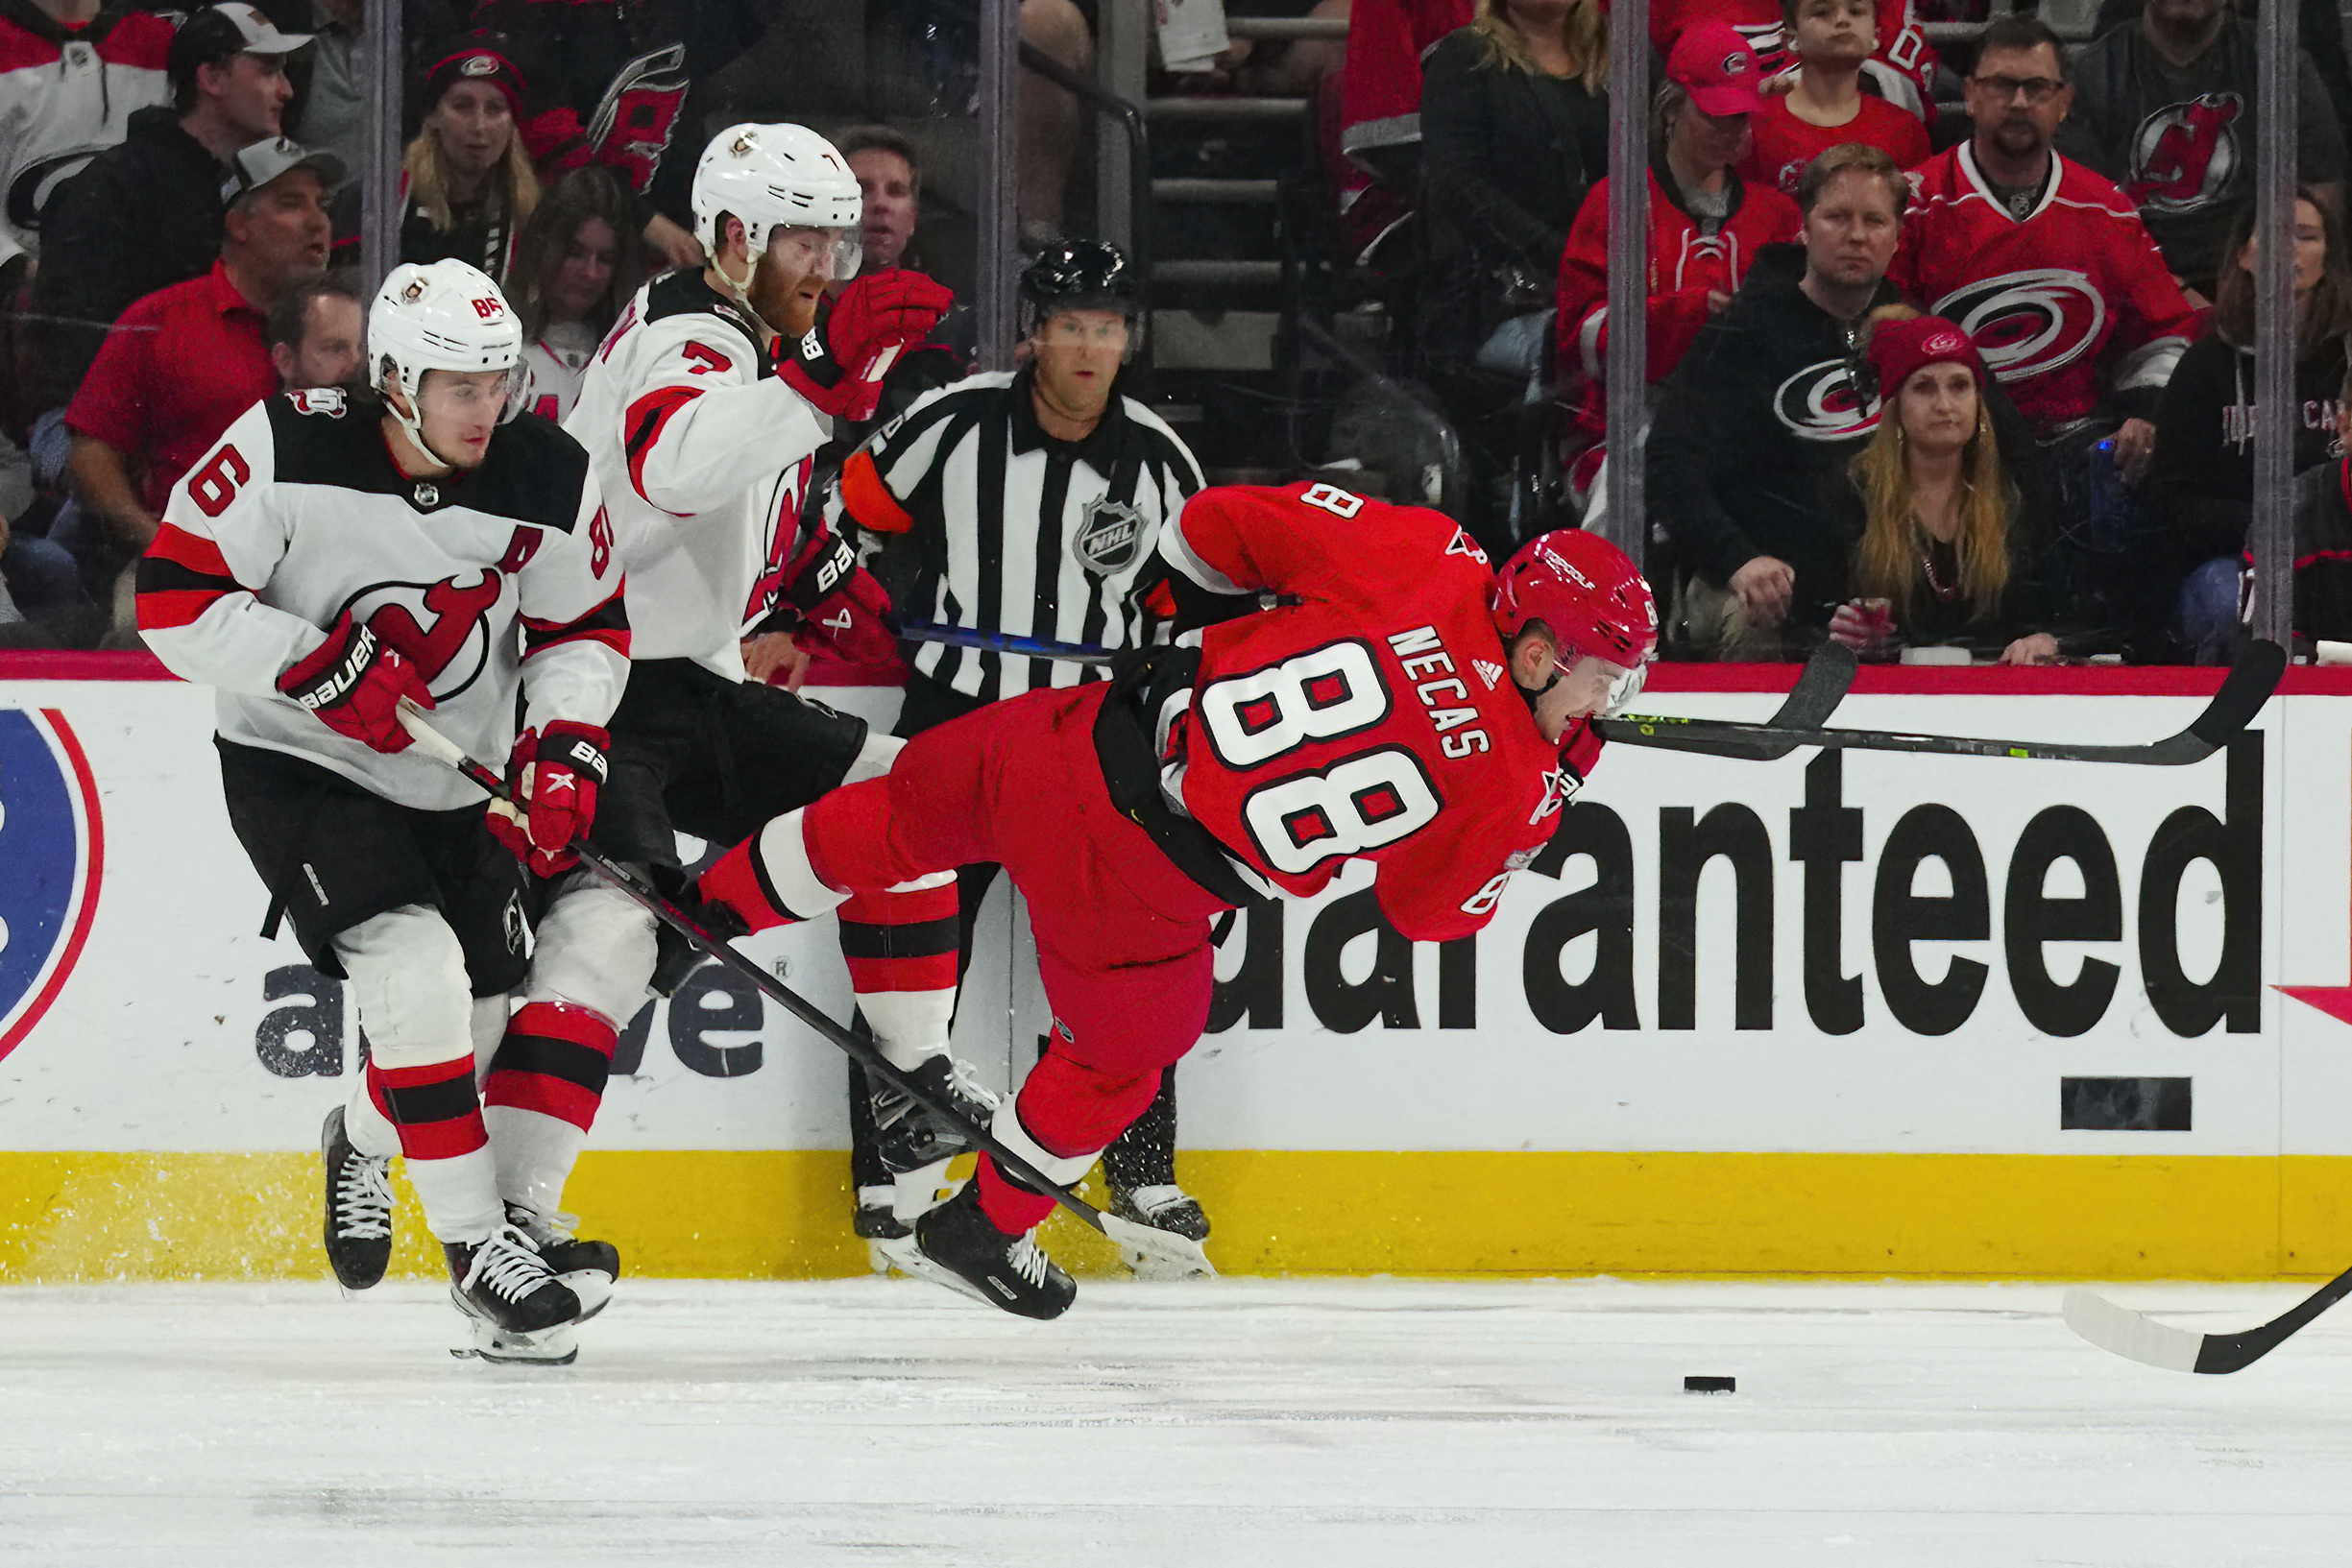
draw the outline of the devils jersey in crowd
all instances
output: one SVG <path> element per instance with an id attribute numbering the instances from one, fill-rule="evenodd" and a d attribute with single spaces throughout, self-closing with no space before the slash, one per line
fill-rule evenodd
<path id="1" fill-rule="evenodd" d="M 588 447 L 619 537 L 636 658 L 687 658 L 732 681 L 744 678 L 739 639 L 768 616 L 795 582 L 831 591 L 846 578 L 848 562 L 827 557 L 806 572 L 795 570 L 795 545 L 815 450 L 829 436 L 829 422 L 773 374 L 754 320 L 743 308 L 712 289 L 699 270 L 680 268 L 641 288 L 592 361 L 565 428 Z"/>
<path id="2" fill-rule="evenodd" d="M 1905 215 L 1903 238 L 1888 276 L 1904 295 L 1967 330 L 2021 412 L 2044 437 L 2091 416 L 2100 403 L 2102 375 L 2127 412 L 2147 415 L 2178 357 L 2201 326 L 2129 202 L 2102 178 L 2054 154 L 2046 185 L 2021 219 L 1991 190 L 1965 141 L 1910 172 L 1915 193 Z"/>
<path id="3" fill-rule="evenodd" d="M 33 0 L 0 0 L 0 264 L 22 253 L 36 251 L 40 211 L 50 195 L 98 152 L 122 140 L 132 111 L 170 100 L 165 69 L 174 26 L 162 15 L 109 5 L 85 26 L 61 24 Z"/>
<path id="4" fill-rule="evenodd" d="M 1925 121 L 1938 61 L 1914 13 L 1911 0 L 1876 0 L 1877 50 L 1860 71 L 1864 87 Z M 1668 57 L 1683 30 L 1697 20 L 1720 20 L 1733 26 L 1754 48 L 1761 72 L 1769 78 L 1799 64 L 1785 30 L 1781 0 L 1660 0 L 1649 12 L 1651 36 L 1661 58 Z"/>
<path id="5" fill-rule="evenodd" d="M 1447 518 L 1316 484 L 1274 490 L 1226 488 L 1202 493 L 1161 536 L 1160 554 L 1197 588 L 1216 595 L 1279 594 L 1282 605 L 1184 634 L 1200 650 L 1197 677 L 1159 707 L 1164 789 L 1229 852 L 1285 891 L 1306 897 L 1322 890 L 1351 857 L 1376 863 L 1375 896 L 1390 924 L 1413 941 L 1443 941 L 1474 932 L 1490 920 L 1508 877 L 1546 843 L 1600 744 L 1581 730 L 1567 752 L 1543 739 L 1512 678 L 1488 600 L 1494 579 L 1484 552 Z"/>
<path id="6" fill-rule="evenodd" d="M 436 699 L 432 724 L 474 758 L 505 758 L 516 736 L 519 683 L 531 727 L 558 719 L 603 724 L 627 679 L 629 642 L 618 553 L 584 451 L 556 426 L 526 413 L 498 428 L 479 468 L 443 480 L 410 480 L 394 466 L 376 411 L 330 390 L 276 396 L 249 409 L 174 490 L 139 576 L 139 619 L 149 648 L 179 676 L 218 688 L 218 732 L 230 742 L 298 755 L 403 807 L 450 810 L 479 801 L 480 789 L 413 748 L 387 755 L 341 734 L 278 691 L 279 675 L 325 641 L 327 632 L 346 612 L 413 661 Z"/>
<path id="7" fill-rule="evenodd" d="M 911 617 L 987 632 L 1121 648 L 1136 644 L 1142 629 L 1127 599 L 1165 522 L 1204 481 L 1193 454 L 1165 423 L 1134 398 L 1114 395 L 1093 431 L 1078 442 L 1050 437 L 1036 421 L 1031 371 L 977 374 L 931 394 L 879 432 L 844 465 L 837 493 L 846 518 L 867 532 L 908 540 L 912 569 L 894 590 Z M 965 695 L 991 701 L 1045 686 L 1070 686 L 1092 676 L 1081 665 L 926 643 L 912 657 L 917 673 Z"/>

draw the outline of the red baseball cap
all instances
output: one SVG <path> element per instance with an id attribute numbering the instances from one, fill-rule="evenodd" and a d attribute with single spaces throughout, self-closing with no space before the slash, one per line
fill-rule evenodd
<path id="1" fill-rule="evenodd" d="M 1665 69 L 1668 78 L 1685 88 L 1702 112 L 1717 116 L 1761 111 L 1764 103 L 1759 88 L 1761 73 L 1754 48 L 1732 25 L 1719 19 L 1691 24 L 1676 40 Z"/>
<path id="2" fill-rule="evenodd" d="M 1878 379 L 1880 398 L 1891 399 L 1915 372 L 1933 364 L 1951 362 L 1970 368 L 1980 390 L 1986 381 L 1986 371 L 1980 353 L 1966 332 L 1952 321 L 1935 315 L 1881 322 L 1875 324 L 1865 355 Z"/>

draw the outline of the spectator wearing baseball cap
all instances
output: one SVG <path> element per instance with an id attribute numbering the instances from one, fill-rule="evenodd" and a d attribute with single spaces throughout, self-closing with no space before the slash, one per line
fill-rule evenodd
<path id="1" fill-rule="evenodd" d="M 1849 582 L 1856 597 L 1833 611 L 1828 635 L 1865 657 L 1891 658 L 1904 646 L 1956 643 L 2012 663 L 2046 663 L 2058 653 L 2051 626 L 2063 600 L 2042 486 L 2035 481 L 2036 447 L 2019 417 L 1991 382 L 1976 344 L 1953 322 L 1899 308 L 1876 315 L 1866 354 L 1882 405 L 1876 431 L 1825 498 L 1824 514 L 1833 530 L 1854 541 Z"/>
<path id="2" fill-rule="evenodd" d="M 423 263 L 453 257 L 478 268 L 502 285 L 508 283 L 520 232 L 540 200 L 541 187 L 520 130 L 527 84 L 497 34 L 476 33 L 460 37 L 437 53 L 425 75 L 423 128 L 406 150 L 403 173 L 405 195 L 400 239 L 400 260 Z"/>
<path id="3" fill-rule="evenodd" d="M 204 275 L 220 252 L 222 216 L 235 182 L 229 162 L 243 147 L 279 137 L 292 88 L 285 72 L 287 56 L 309 42 L 309 36 L 282 34 L 253 5 L 233 0 L 195 12 L 173 38 L 166 67 L 174 103 L 139 110 L 129 119 L 125 141 L 102 154 L 59 190 L 42 229 L 48 263 L 39 270 L 32 298 L 35 313 L 74 323 L 46 329 L 46 378 L 32 408 L 55 407 L 68 400 L 116 319 L 132 302 L 169 285 Z"/>
<path id="4" fill-rule="evenodd" d="M 1795 240 L 1801 221 L 1794 202 L 1765 182 L 1745 181 L 1735 169 L 1748 142 L 1750 117 L 1763 105 L 1757 55 L 1744 37 L 1724 21 L 1701 21 L 1682 33 L 1653 105 L 1650 125 L 1647 375 L 1654 387 L 1670 375 L 1708 320 L 1726 309 L 1760 247 Z M 1609 181 L 1594 185 L 1571 230 L 1559 274 L 1556 329 L 1564 385 L 1574 387 L 1572 422 L 1587 451 L 1570 471 L 1577 489 L 1592 488 L 1607 424 L 1604 396 L 1608 325 Z"/>
<path id="5" fill-rule="evenodd" d="M 101 587 L 144 549 L 173 485 L 252 404 L 279 389 L 278 375 L 265 336 L 266 316 L 281 295 L 325 270 L 330 234 L 326 197 L 346 172 L 335 157 L 277 137 L 234 154 L 220 255 L 207 274 L 151 294 L 125 310 L 66 412 L 73 438 L 71 471 L 77 506 L 52 532 L 83 562 L 85 581 Z"/>

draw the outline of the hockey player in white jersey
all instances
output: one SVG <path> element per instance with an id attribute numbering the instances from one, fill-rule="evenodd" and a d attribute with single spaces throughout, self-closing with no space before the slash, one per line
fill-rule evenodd
<path id="1" fill-rule="evenodd" d="M 313 965 L 349 980 L 372 1051 L 362 1084 L 326 1124 L 329 1260 L 347 1288 L 375 1284 L 390 1256 L 388 1157 L 400 1153 L 483 1352 L 557 1357 L 569 1324 L 600 1306 L 611 1282 L 610 1248 L 519 1227 L 508 1201 L 520 1195 L 476 1092 L 476 1054 L 497 1039 L 524 968 L 525 878 L 516 848 L 547 869 L 594 816 L 608 717 L 627 680 L 629 635 L 613 530 L 585 451 L 552 423 L 527 415 L 503 423 L 521 334 L 496 284 L 465 263 L 445 261 L 395 270 L 370 311 L 368 355 L 380 399 L 319 390 L 271 398 L 250 409 L 174 490 L 138 578 L 139 621 L 150 648 L 178 675 L 218 688 L 218 745 L 230 821 L 272 896 L 271 929 L 283 910 Z M 433 724 L 474 756 L 511 756 L 525 820 L 485 817 L 482 790 L 410 747 L 397 709 L 403 698 L 433 710 Z"/>
<path id="2" fill-rule="evenodd" d="M 882 636 L 845 543 L 822 533 L 802 544 L 796 535 L 812 456 L 837 417 L 869 414 L 890 356 L 929 333 L 952 298 L 932 280 L 905 271 L 852 282 L 828 303 L 828 284 L 855 275 L 861 204 L 857 181 L 830 143 L 796 125 L 745 126 L 722 132 L 699 160 L 691 200 L 709 265 L 670 271 L 640 289 L 592 361 L 566 429 L 587 446 L 617 524 L 634 647 L 629 688 L 612 717 L 611 770 L 594 837 L 602 853 L 662 878 L 678 870 L 677 832 L 730 844 L 767 818 L 845 783 L 884 774 L 900 744 L 858 720 L 746 678 L 740 643 L 746 636 Z M 577 873 L 560 884 L 540 926 L 532 971 L 486 1093 L 494 1141 L 529 1151 L 529 1207 L 551 1216 L 594 1120 L 618 1031 L 644 1002 L 660 955 L 651 919 L 607 885 Z M 945 1049 L 955 984 L 956 896 L 952 877 L 935 877 L 844 908 L 840 937 L 860 1001 L 883 1049 L 944 1088 L 956 1082 Z M 895 1170 L 926 1167 L 959 1148 L 904 1096 L 879 1106 Z M 680 952 L 660 962 L 662 990 L 681 979 L 692 954 Z"/>

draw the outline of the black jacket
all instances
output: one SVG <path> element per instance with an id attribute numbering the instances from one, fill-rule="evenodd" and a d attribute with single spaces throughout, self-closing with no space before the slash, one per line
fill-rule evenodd
<path id="1" fill-rule="evenodd" d="M 1589 92 L 1581 84 L 1487 61 L 1485 41 L 1467 27 L 1443 37 L 1425 57 L 1420 116 L 1432 253 L 1431 308 L 1446 323 L 1440 332 L 1482 338 L 1505 315 L 1503 275 L 1514 270 L 1535 287 L 1526 310 L 1551 303 L 1566 235 L 1590 187 L 1608 172 L 1609 103 L 1606 94 Z M 1475 339 L 1458 346 L 1465 357 L 1479 346 Z"/>
<path id="2" fill-rule="evenodd" d="M 2176 569 L 2184 571 L 2208 559 L 2238 555 L 2244 546 L 2253 493 L 2254 353 L 2228 341 L 2217 328 L 2184 351 L 2163 392 L 2156 416 L 2156 439 L 2146 492 Z M 2345 376 L 2341 345 L 2332 343 L 2296 365 L 2296 414 L 2291 463 L 2296 474 L 2328 462 L 2335 400 Z"/>
<path id="3" fill-rule="evenodd" d="M 2294 482 L 2294 632 L 2302 637 L 2352 642 L 2352 476 L 2345 462 L 2336 461 L 2303 471 Z"/>
<path id="4" fill-rule="evenodd" d="M 136 110 L 128 121 L 126 138 L 61 186 L 44 214 L 43 263 L 36 273 L 31 304 L 36 315 L 68 319 L 76 325 L 39 324 L 41 348 L 29 411 L 42 411 L 69 400 L 105 340 L 107 329 L 128 306 L 150 293 L 206 273 L 219 255 L 227 168 L 181 127 L 177 113 L 165 105 Z"/>
<path id="5" fill-rule="evenodd" d="M 1818 626 L 1845 596 L 1849 542 L 1823 520 L 1819 501 L 1875 428 L 1877 404 L 1859 359 L 1862 323 L 1840 323 L 1801 292 L 1806 253 L 1797 245 L 1763 246 L 1728 310 L 1709 321 L 1665 386 L 1647 446 L 1647 501 L 1652 516 L 1672 537 L 1683 567 L 1720 588 L 1748 561 L 1760 555 L 1783 560 L 1797 571 L 1791 622 Z M 1897 302 L 1896 290 L 1882 281 L 1873 306 Z"/>

